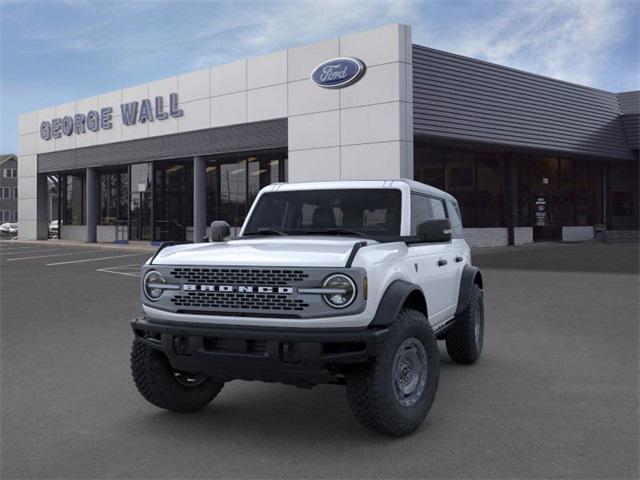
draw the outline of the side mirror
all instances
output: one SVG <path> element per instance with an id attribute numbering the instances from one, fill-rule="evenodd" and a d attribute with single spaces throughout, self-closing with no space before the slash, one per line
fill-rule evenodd
<path id="1" fill-rule="evenodd" d="M 225 238 L 230 236 L 231 232 L 230 229 L 230 225 L 225 221 L 213 221 L 210 226 L 210 230 L 209 237 L 210 242 L 222 242 Z"/>
<path id="2" fill-rule="evenodd" d="M 452 237 L 451 225 L 449 219 L 436 219 L 432 220 L 428 220 L 422 223 L 417 226 L 417 235 L 422 242 L 449 242 Z"/>

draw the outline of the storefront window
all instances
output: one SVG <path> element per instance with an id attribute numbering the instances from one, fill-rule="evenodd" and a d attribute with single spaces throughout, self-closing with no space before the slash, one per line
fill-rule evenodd
<path id="1" fill-rule="evenodd" d="M 282 151 L 276 151 L 244 155 L 237 155 L 229 157 L 216 157 L 210 158 L 206 169 L 207 175 L 207 223 L 216 220 L 225 220 L 233 227 L 238 227 L 242 225 L 250 207 L 260 190 L 269 184 L 281 181 L 286 181 L 286 154 Z"/>
<path id="2" fill-rule="evenodd" d="M 517 186 L 517 221 L 516 226 L 521 227 L 528 227 L 532 226 L 531 213 L 532 209 L 531 204 L 532 197 L 531 182 L 531 163 L 534 157 L 526 156 L 512 156 L 512 161 L 515 161 L 517 172 L 516 178 Z"/>
<path id="3" fill-rule="evenodd" d="M 504 162 L 498 155 L 490 154 L 477 154 L 477 223 L 479 227 L 498 227 L 506 225 L 505 199 L 504 190 Z"/>
<path id="4" fill-rule="evenodd" d="M 415 159 L 417 159 L 414 168 L 414 178 L 418 181 L 435 187 L 444 190 L 445 188 L 444 174 L 443 153 L 442 149 L 430 146 L 421 142 L 417 142 L 415 148 Z"/>
<path id="5" fill-rule="evenodd" d="M 62 187 L 63 198 L 63 225 L 85 225 L 85 220 L 84 204 L 85 202 L 85 179 L 84 175 L 78 174 L 66 174 L 62 176 L 63 188 Z"/>
<path id="6" fill-rule="evenodd" d="M 190 161 L 159 162 L 154 165 L 155 178 L 154 189 L 154 240 L 175 240 L 184 241 L 186 237 L 186 228 L 192 226 L 193 221 L 192 162 Z"/>
<path id="7" fill-rule="evenodd" d="M 476 181 L 475 154 L 473 153 L 458 151 L 445 152 L 445 190 L 454 196 L 458 201 L 462 217 L 462 221 L 465 227 L 478 227 L 476 217 Z"/>
<path id="8" fill-rule="evenodd" d="M 99 198 L 99 225 L 118 225 L 128 221 L 128 174 L 126 170 L 120 170 L 113 172 L 108 172 L 100 173 L 98 178 Z"/>

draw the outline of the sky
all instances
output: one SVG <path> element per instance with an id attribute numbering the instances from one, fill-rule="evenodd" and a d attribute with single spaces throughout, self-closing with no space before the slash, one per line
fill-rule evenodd
<path id="1" fill-rule="evenodd" d="M 19 114 L 235 60 L 396 22 L 413 25 L 413 43 L 452 52 L 572 82 L 617 92 L 640 89 L 640 0 L 488 0 L 378 1 L 326 0 L 300 1 L 128 0 L 0 0 L 0 153 L 17 153 L 17 118 Z"/>

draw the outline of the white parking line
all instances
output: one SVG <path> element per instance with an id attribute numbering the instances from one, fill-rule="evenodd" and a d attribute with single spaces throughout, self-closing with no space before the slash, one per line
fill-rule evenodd
<path id="1" fill-rule="evenodd" d="M 93 258 L 79 260 L 75 260 L 63 262 L 58 262 L 54 263 L 46 264 L 46 266 L 54 266 L 86 262 L 97 261 L 112 259 L 117 258 L 122 258 L 142 255 L 146 255 L 146 253 L 138 253 L 134 254 L 120 255 L 113 256 Z"/>
<path id="2" fill-rule="evenodd" d="M 0 254 L 5 252 L 7 253 L 14 252 L 35 251 L 41 251 L 46 249 L 42 247 L 18 247 L 16 248 L 0 248 Z"/>
<path id="3" fill-rule="evenodd" d="M 127 264 L 129 265 L 116 266 L 112 267 L 108 267 L 96 270 L 99 272 L 101 272 L 114 274 L 132 277 L 139 277 L 141 276 L 139 272 L 142 265 L 138 264 Z M 130 270 L 137 271 L 138 273 L 130 273 L 125 270 Z M 122 270 L 124 271 L 117 271 Z"/>
<path id="4" fill-rule="evenodd" d="M 13 251 L 9 252 L 0 252 L 0 257 L 2 257 L 8 255 L 24 255 L 28 253 L 28 252 L 39 253 L 37 254 L 43 253 L 50 254 L 48 253 L 58 252 L 62 252 L 67 251 L 68 253 L 68 249 L 32 249 L 30 250 L 24 251 L 22 250 L 14 252 Z"/>
<path id="5" fill-rule="evenodd" d="M 40 255 L 16 258 L 11 258 L 7 259 L 7 262 L 16 261 L 26 260 L 51 257 L 66 256 L 80 254 L 96 253 L 96 250 L 88 250 L 90 251 L 71 252 L 54 254 Z"/>

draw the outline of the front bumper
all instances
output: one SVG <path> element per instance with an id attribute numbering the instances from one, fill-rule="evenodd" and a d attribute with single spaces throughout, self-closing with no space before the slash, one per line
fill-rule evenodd
<path id="1" fill-rule="evenodd" d="M 229 326 L 199 326 L 159 323 L 144 317 L 131 322 L 136 339 L 155 349 L 162 351 L 176 370 L 224 377 L 228 380 L 234 379 L 257 380 L 307 386 L 324 383 L 340 383 L 343 378 L 342 373 L 347 366 L 366 362 L 380 353 L 382 343 L 388 332 L 388 328 L 330 329 L 291 329 Z"/>

